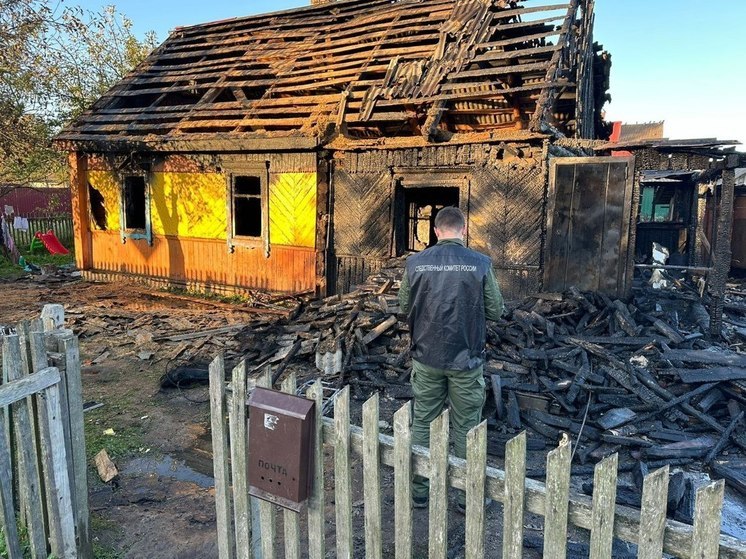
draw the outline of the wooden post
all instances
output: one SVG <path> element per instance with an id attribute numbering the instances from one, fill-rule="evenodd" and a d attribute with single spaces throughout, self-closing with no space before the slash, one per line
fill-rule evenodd
<path id="1" fill-rule="evenodd" d="M 526 442 L 526 432 L 524 431 L 507 442 L 505 452 L 505 486 L 503 532 L 503 559 L 521 559 L 523 551 L 524 494 L 525 490 Z"/>
<path id="2" fill-rule="evenodd" d="M 261 528 L 261 547 L 262 559 L 274 559 L 275 555 L 276 523 L 275 504 L 258 498 L 258 505 Z M 268 365 L 264 370 L 257 380 L 256 386 L 268 389 L 272 389 L 272 373 L 271 366 Z"/>
<path id="3" fill-rule="evenodd" d="M 85 439 L 80 354 L 78 338 L 69 330 L 61 332 L 57 337 L 59 352 L 64 355 L 65 367 L 65 374 L 63 379 L 66 384 L 68 414 L 72 462 L 73 468 L 70 474 L 71 482 L 74 493 L 75 517 L 78 540 L 78 551 L 81 558 L 93 558 L 93 551 L 89 528 L 89 514 L 86 447 Z"/>
<path id="4" fill-rule="evenodd" d="M 74 559 L 78 557 L 73 516 L 72 499 L 67 465 L 66 448 L 64 439 L 63 420 L 59 383 L 44 389 L 44 417 L 42 423 L 43 436 L 48 438 L 51 453 L 49 457 L 54 486 L 49 490 L 54 493 L 53 506 L 50 515 L 58 518 L 60 530 L 57 552 L 53 549 L 53 553 L 63 559 Z"/>
<path id="5" fill-rule="evenodd" d="M 71 152 L 68 156 L 70 171 L 71 197 L 73 221 L 75 254 L 76 265 L 79 270 L 88 270 L 91 266 L 91 246 L 88 201 L 87 166 L 87 156 L 81 153 Z"/>
<path id="6" fill-rule="evenodd" d="M 663 545 L 666 517 L 669 476 L 669 466 L 667 465 L 644 477 L 640 518 L 640 536 L 638 542 L 638 559 L 660 559 L 663 554 Z"/>
<path id="7" fill-rule="evenodd" d="M 60 520 L 55 513 L 56 487 L 52 469 L 52 449 L 47 424 L 47 414 L 44 400 L 37 394 L 35 398 L 38 417 L 37 428 L 39 432 L 42 472 L 45 490 L 46 509 L 48 513 L 48 534 L 52 554 L 59 555 L 62 551 Z M 35 330 L 29 332 L 31 367 L 32 374 L 29 378 L 37 377 L 48 365 L 48 359 L 44 341 L 44 333 Z M 41 324 L 34 324 L 30 328 L 38 328 Z"/>
<path id="8" fill-rule="evenodd" d="M 694 524 L 692 542 L 691 559 L 709 559 L 719 557 L 719 546 L 722 508 L 724 495 L 724 480 L 719 480 L 698 489 L 695 499 Z"/>
<path id="9" fill-rule="evenodd" d="M 618 455 L 615 453 L 596 465 L 594 472 L 593 501 L 593 510 L 590 547 L 590 559 L 605 559 L 612 556 L 612 549 L 616 500 L 617 471 Z"/>
<path id="10" fill-rule="evenodd" d="M 21 548 L 17 529 L 11 476 L 7 475 L 0 475 L 0 507 L 2 510 L 4 533 L 9 559 L 23 559 L 23 553 Z M 8 433 L 5 416 L 0 414 L 0 435 L 3 440 L 3 444 L 0 444 L 0 471 L 5 472 L 12 472 L 12 463 L 9 448 L 4 442 L 8 438 Z"/>
<path id="11" fill-rule="evenodd" d="M 337 557 L 341 559 L 353 559 L 352 509 L 352 484 L 350 466 L 350 441 L 349 437 L 350 425 L 350 388 L 348 384 L 337 397 L 334 404 L 335 437 L 334 462 L 335 492 L 336 528 Z"/>
<path id="12" fill-rule="evenodd" d="M 219 355 L 209 365 L 209 378 L 211 409 L 211 420 L 215 489 L 218 553 L 220 559 L 233 559 L 235 555 L 235 545 L 231 511 L 228 439 L 228 435 L 225 423 L 226 410 L 225 379 L 225 367 L 223 355 Z"/>
<path id="13" fill-rule="evenodd" d="M 285 559 L 300 559 L 301 555 L 300 546 L 300 519 L 299 514 L 287 508 L 284 512 L 283 521 L 285 545 Z M 282 384 L 282 391 L 289 394 L 295 394 L 297 382 L 295 373 L 291 372 L 284 380 Z"/>
<path id="14" fill-rule="evenodd" d="M 363 470 L 364 492 L 365 528 L 365 542 L 366 558 L 381 559 L 382 555 L 381 526 L 381 497 L 379 443 L 379 396 L 376 391 L 363 405 Z"/>
<path id="15" fill-rule="evenodd" d="M 396 559 L 411 559 L 412 551 L 412 527 L 411 488 L 412 473 L 411 460 L 411 402 L 409 402 L 394 413 L 394 474 L 395 508 L 395 551 Z"/>
<path id="16" fill-rule="evenodd" d="M 230 400 L 229 415 L 230 439 L 231 470 L 233 493 L 236 548 L 236 558 L 241 559 L 249 559 L 253 556 L 251 541 L 251 520 L 248 490 L 247 467 L 247 446 L 248 440 L 247 431 L 246 394 L 247 366 L 244 360 L 232 370 L 232 396 Z"/>
<path id="17" fill-rule="evenodd" d="M 483 559 L 484 555 L 485 520 L 485 490 L 487 447 L 487 423 L 484 421 L 477 426 L 470 430 L 467 436 L 467 443 L 466 520 L 465 559 Z"/>
<path id="18" fill-rule="evenodd" d="M 445 559 L 447 555 L 447 523 L 448 457 L 449 431 L 449 412 L 446 408 L 430 425 L 430 466 L 429 489 L 429 559 Z"/>
<path id="19" fill-rule="evenodd" d="M 733 209 L 733 205 L 735 186 L 735 168 L 727 168 L 722 175 L 722 183 L 717 224 L 714 264 L 715 271 L 710 278 L 710 286 L 713 293 L 713 301 L 711 311 L 711 335 L 719 339 L 722 335 L 722 322 L 724 299 L 727 279 L 731 264 L 731 244 Z"/>
<path id="20" fill-rule="evenodd" d="M 546 460 L 546 486 L 547 496 L 544 529 L 544 558 L 549 559 L 565 559 L 566 555 L 569 494 L 571 463 L 571 446 L 568 435 L 563 433 L 562 438 L 557 448 L 549 453 Z"/>
<path id="21" fill-rule="evenodd" d="M 26 514 L 26 523 L 28 531 L 31 557 L 45 559 L 47 555 L 40 477 L 37 465 L 37 447 L 31 414 L 33 410 L 30 397 L 26 397 L 12 404 L 15 436 L 18 455 L 19 493 L 21 508 Z M 24 367 L 19 337 L 15 334 L 3 338 L 3 369 L 10 382 L 24 378 Z M 11 468 L 3 471 L 11 472 Z"/>
<path id="22" fill-rule="evenodd" d="M 316 217 L 316 295 L 322 299 L 328 295 L 328 267 L 327 263 L 328 253 L 327 247 L 328 243 L 328 228 L 331 217 L 329 208 L 330 178 L 329 168 L 331 164 L 328 158 L 328 152 L 322 151 L 317 154 Z"/>
<path id="23" fill-rule="evenodd" d="M 309 388 L 307 397 L 315 401 L 316 424 L 314 431 L 314 456 L 313 475 L 311 492 L 308 501 L 308 526 L 309 548 L 309 559 L 325 559 L 325 522 L 324 499 L 323 426 L 323 387 L 319 379 Z"/>

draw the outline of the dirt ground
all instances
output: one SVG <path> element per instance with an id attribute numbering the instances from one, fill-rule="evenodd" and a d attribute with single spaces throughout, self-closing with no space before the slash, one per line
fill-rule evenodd
<path id="1" fill-rule="evenodd" d="M 0 283 L 3 295 L 0 299 L 0 326 L 37 318 L 46 303 L 64 304 L 67 326 L 80 338 L 84 400 L 89 405 L 103 404 L 85 413 L 88 457 L 105 448 L 121 471 L 114 483 L 102 484 L 93 466 L 89 468 L 91 523 L 97 558 L 206 559 L 217 557 L 216 533 L 208 391 L 204 385 L 161 389 L 161 376 L 186 360 L 207 363 L 222 350 L 230 357 L 240 345 L 240 330 L 181 341 L 158 340 L 159 336 L 173 335 L 248 323 L 258 318 L 237 306 L 218 304 L 149 291 L 146 287 L 135 284 L 92 283 L 78 280 L 39 277 Z M 364 514 L 361 483 L 355 483 L 354 510 L 355 546 L 364 555 Z M 427 556 L 427 510 L 415 512 L 414 557 Z M 463 544 L 464 518 L 453 511 L 451 515 L 449 542 L 453 550 L 449 556 L 457 558 Z M 334 519 L 332 456 L 327 448 L 326 491 L 328 518 Z M 381 420 L 389 423 L 403 401 L 381 398 Z M 384 556 L 393 556 L 394 524 L 390 514 L 384 517 L 384 530 L 392 537 L 384 537 Z M 384 473 L 384 509 L 393 506 L 393 472 Z M 499 531 L 488 539 L 488 548 L 497 553 L 502 539 Z M 488 508 L 488 522 L 495 526 L 499 517 L 499 504 Z M 327 529 L 327 549 L 333 552 L 335 546 L 332 522 Z M 353 421 L 360 425 L 360 404 L 353 405 Z M 355 477 L 363 476 L 360 460 L 353 461 Z M 535 540 L 540 542 L 540 526 L 536 528 Z M 531 541 L 531 527 L 529 522 L 527 537 Z M 114 435 L 103 434 L 113 428 Z M 278 534 L 282 534 L 280 519 Z"/>
<path id="2" fill-rule="evenodd" d="M 65 306 L 67 328 L 72 328 L 80 340 L 84 402 L 104 404 L 85 414 L 88 456 L 105 447 L 120 470 L 120 477 L 114 483 L 102 484 L 93 468 L 89 468 L 89 479 L 92 530 L 98 557 L 205 559 L 217 557 L 215 538 L 215 514 L 210 442 L 208 393 L 205 387 L 161 390 L 160 379 L 177 360 L 200 355 L 199 344 L 207 353 L 217 352 L 226 339 L 214 335 L 207 344 L 204 338 L 185 344 L 152 341 L 153 335 L 189 332 L 202 328 L 217 328 L 245 322 L 247 313 L 149 296 L 145 287 L 125 284 L 96 284 L 79 281 L 37 281 L 24 280 L 0 283 L 0 324 L 8 325 L 38 317 L 45 303 L 59 303 Z M 103 435 L 107 429 L 113 429 L 115 435 Z"/>
<path id="3" fill-rule="evenodd" d="M 209 559 L 217 557 L 216 530 L 208 390 L 204 385 L 161 388 L 162 377 L 184 363 L 201 367 L 223 352 L 229 364 L 236 361 L 258 321 L 268 328 L 277 316 L 247 311 L 244 305 L 223 303 L 153 291 L 136 284 L 108 284 L 51 276 L 0 282 L 0 326 L 37 318 L 46 303 L 64 304 L 67 328 L 71 328 L 80 339 L 84 401 L 94 408 L 85 413 L 87 449 L 89 458 L 105 448 L 121 471 L 117 480 L 103 484 L 92 465 L 89 469 L 91 528 L 98 559 Z M 364 556 L 364 510 L 362 496 L 362 463 L 353 458 L 353 529 L 357 556 Z M 393 556 L 394 526 L 392 511 L 393 472 L 383 471 L 384 557 Z M 500 557 L 502 534 L 500 505 L 496 503 L 487 508 L 486 557 Z M 326 545 L 330 557 L 334 555 L 333 455 L 327 447 L 325 487 L 328 523 Z M 541 557 L 543 536 L 540 517 L 526 516 L 524 558 Z M 449 559 L 463 557 L 464 519 L 451 504 L 449 512 Z M 428 532 L 427 510 L 414 511 L 414 557 L 427 557 Z M 568 557 L 587 557 L 588 533 L 576 529 L 569 542 Z M 391 425 L 393 413 L 407 400 L 381 395 L 380 420 Z M 489 437 L 503 441 L 516 434 L 492 423 Z M 548 448 L 529 453 L 529 468 L 543 465 Z M 217 329 L 222 331 L 179 341 L 163 338 Z M 353 399 L 352 421 L 359 426 L 362 399 L 368 395 Z M 634 551 L 618 544 L 614 557 L 634 557 Z M 501 469 L 503 461 L 492 455 L 488 464 Z M 731 516 L 741 519 L 744 508 L 738 503 Z M 315 377 L 316 371 L 295 371 L 301 376 Z M 282 533 L 282 521 L 278 516 L 278 539 Z"/>

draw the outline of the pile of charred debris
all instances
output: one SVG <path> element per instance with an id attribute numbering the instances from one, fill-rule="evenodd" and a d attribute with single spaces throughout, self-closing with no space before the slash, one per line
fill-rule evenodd
<path id="1" fill-rule="evenodd" d="M 709 339 L 710 319 L 699 292 L 684 281 L 677 281 L 667 290 L 653 289 L 642 279 L 636 283 L 631 303 L 594 293 L 540 293 L 508 307 L 502 321 L 488 324 L 485 378 L 489 393 L 485 413 L 490 425 L 488 453 L 500 457 L 506 440 L 527 429 L 529 450 L 552 450 L 564 432 L 570 433 L 575 449 L 573 475 L 592 475 L 593 464 L 613 452 L 619 452 L 621 471 L 632 471 L 635 478 L 661 465 L 705 467 L 743 493 L 746 489 L 743 454 L 746 440 L 741 428 L 746 402 L 746 355 L 737 352 L 746 338 L 745 304 L 728 302 L 726 320 L 728 341 L 714 343 Z M 274 382 L 294 369 L 300 381 L 321 377 L 329 394 L 349 383 L 353 397 L 363 401 L 376 391 L 396 409 L 412 396 L 409 383 L 408 326 L 398 306 L 397 292 L 402 262 L 392 261 L 391 266 L 373 275 L 353 292 L 306 303 L 292 319 L 259 321 L 238 334 L 239 354 L 248 360 L 250 371 L 271 368 Z M 671 508 L 675 509 L 686 494 L 684 478 L 671 477 Z M 639 483 L 619 490 L 619 501 L 639 505 Z M 542 477 L 542 468 L 533 468 L 528 475 Z M 730 289 L 737 297 L 742 291 Z"/>

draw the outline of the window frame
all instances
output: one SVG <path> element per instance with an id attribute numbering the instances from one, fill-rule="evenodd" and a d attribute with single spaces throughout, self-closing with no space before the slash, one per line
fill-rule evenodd
<path id="1" fill-rule="evenodd" d="M 243 166 L 232 166 L 226 173 L 227 189 L 227 197 L 226 201 L 228 221 L 227 226 L 227 243 L 229 252 L 233 252 L 236 247 L 257 248 L 264 248 L 265 255 L 269 257 L 269 182 L 268 169 L 266 165 L 258 164 Z M 234 201 L 235 193 L 235 177 L 255 177 L 259 179 L 260 191 L 259 197 L 261 206 L 261 225 L 260 235 L 255 237 L 235 235 L 236 218 Z"/>
<path id="2" fill-rule="evenodd" d="M 464 213 L 466 220 L 466 228 L 464 238 L 464 245 L 469 246 L 469 200 L 471 185 L 471 168 L 464 166 L 457 165 L 452 167 L 393 167 L 393 219 L 392 223 L 394 238 L 391 244 L 390 257 L 399 257 L 409 252 L 405 249 L 401 249 L 402 239 L 398 237 L 402 234 L 401 227 L 397 224 L 397 220 L 408 213 L 408 209 L 404 207 L 404 194 L 406 190 L 420 188 L 458 188 L 458 206 Z"/>
<path id="3" fill-rule="evenodd" d="M 151 213 L 151 199 L 149 173 L 144 171 L 134 171 L 123 173 L 120 178 L 120 234 L 123 245 L 128 239 L 137 240 L 146 240 L 151 247 L 153 243 Z M 145 200 L 145 228 L 126 228 L 126 179 L 130 177 L 140 177 L 143 179 Z"/>

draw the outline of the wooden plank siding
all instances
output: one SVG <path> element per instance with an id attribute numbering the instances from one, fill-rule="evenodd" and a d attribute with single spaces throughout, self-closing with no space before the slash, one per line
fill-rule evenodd
<path id="1" fill-rule="evenodd" d="M 152 247 L 145 240 L 128 240 L 123 245 L 118 232 L 97 232 L 91 232 L 91 244 L 92 248 L 91 269 L 97 272 L 123 273 L 172 280 L 176 283 L 188 283 L 201 284 L 205 286 L 232 286 L 261 289 L 280 292 L 297 292 L 313 289 L 315 285 L 315 251 L 311 248 L 272 246 L 269 257 L 265 257 L 261 247 L 251 248 L 236 246 L 234 253 L 229 253 L 224 240 L 218 240 L 154 236 Z"/>
<path id="2" fill-rule="evenodd" d="M 541 290 L 546 222 L 546 176 L 541 163 L 541 147 L 529 144 L 482 144 L 467 146 L 450 146 L 395 150 L 372 150 L 348 153 L 335 153 L 333 216 L 333 244 L 335 269 L 331 271 L 330 284 L 335 286 L 338 293 L 347 292 L 382 267 L 388 257 L 397 256 L 394 239 L 397 220 L 403 210 L 396 191 L 417 186 L 458 187 L 461 208 L 467 215 L 467 245 L 491 257 L 501 289 L 507 298 L 516 299 Z M 416 177 L 416 184 L 411 187 L 409 177 Z"/>
<path id="3" fill-rule="evenodd" d="M 151 206 L 150 211 L 153 233 L 152 246 L 143 239 L 126 238 L 123 243 L 120 228 L 121 180 L 132 166 L 115 154 L 94 154 L 80 157 L 85 173 L 78 172 L 74 185 L 82 210 L 74 214 L 76 237 L 85 251 L 77 260 L 86 276 L 113 277 L 117 274 L 127 274 L 202 290 L 238 291 L 256 289 L 288 293 L 312 290 L 316 287 L 317 179 L 317 154 L 312 152 L 279 153 L 247 153 L 208 158 L 195 155 L 154 155 L 139 163 L 141 168 L 148 170 Z M 268 169 L 268 206 L 263 209 L 268 214 L 268 256 L 263 238 L 250 245 L 238 244 L 229 252 L 226 240 L 230 224 L 227 172 L 262 169 Z M 113 216 L 106 231 L 95 228 L 90 216 L 89 184 L 105 195 L 107 216 Z"/>

